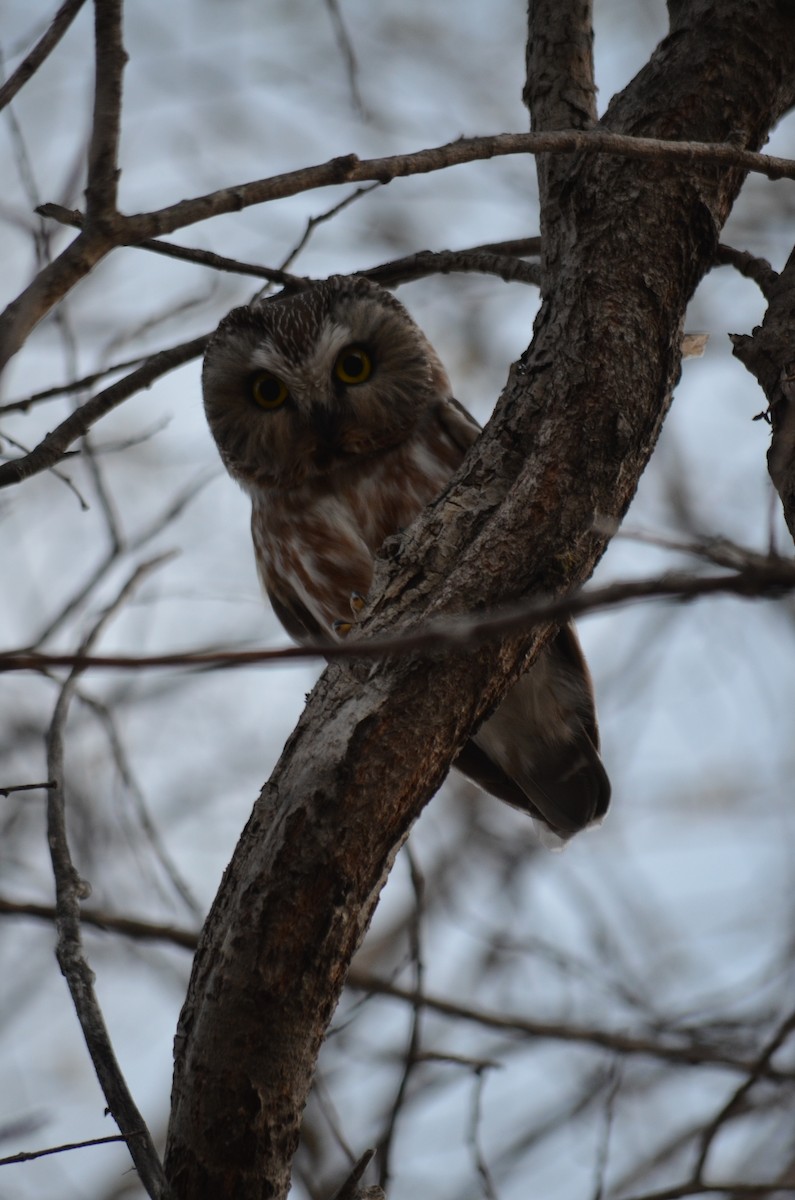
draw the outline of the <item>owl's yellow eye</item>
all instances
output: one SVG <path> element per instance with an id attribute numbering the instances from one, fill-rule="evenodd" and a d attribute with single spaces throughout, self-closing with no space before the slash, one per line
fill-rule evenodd
<path id="1" fill-rule="evenodd" d="M 369 379 L 373 368 L 372 360 L 368 352 L 361 346 L 352 345 L 343 349 L 337 357 L 334 367 L 334 373 L 337 379 L 346 385 L 357 385 L 363 383 Z"/>
<path id="2" fill-rule="evenodd" d="M 249 385 L 251 397 L 258 406 L 266 410 L 273 410 L 282 406 L 287 399 L 289 394 L 286 384 L 271 372 L 262 370 L 253 375 L 250 380 Z"/>

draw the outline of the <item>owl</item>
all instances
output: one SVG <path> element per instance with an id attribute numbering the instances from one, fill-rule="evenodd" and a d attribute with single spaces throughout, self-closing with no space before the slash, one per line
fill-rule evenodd
<path id="1" fill-rule="evenodd" d="M 432 346 L 405 309 L 389 292 L 363 278 L 335 277 L 231 311 L 209 341 L 202 370 L 206 417 L 227 471 L 251 497 L 253 538 L 258 574 L 279 621 L 296 641 L 343 635 L 370 587 L 376 554 L 386 538 L 405 528 L 446 485 L 480 432 L 478 424 L 453 397 L 448 376 Z M 599 738 L 590 676 L 573 628 L 565 624 L 461 751 L 455 765 L 488 792 L 533 815 L 562 841 L 605 815 L 610 787 L 599 754 Z"/>

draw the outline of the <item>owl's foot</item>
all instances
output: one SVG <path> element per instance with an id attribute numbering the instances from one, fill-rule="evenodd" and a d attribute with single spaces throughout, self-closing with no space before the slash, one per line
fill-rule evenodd
<path id="1" fill-rule="evenodd" d="M 332 623 L 332 630 L 337 638 L 345 638 L 349 633 L 355 621 L 355 617 L 361 612 L 365 605 L 366 601 L 365 597 L 357 591 L 353 591 L 350 596 L 350 606 L 354 616 L 354 620 L 342 619 L 338 619 Z"/>

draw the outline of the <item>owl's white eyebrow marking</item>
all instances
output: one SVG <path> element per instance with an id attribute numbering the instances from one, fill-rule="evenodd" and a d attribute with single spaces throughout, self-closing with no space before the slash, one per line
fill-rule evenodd
<path id="1" fill-rule="evenodd" d="M 288 380 L 300 375 L 325 379 L 330 372 L 331 365 L 341 349 L 352 341 L 353 335 L 349 327 L 329 320 L 319 331 L 309 353 L 298 360 L 289 345 L 279 346 L 278 333 L 268 337 L 252 349 L 249 359 L 251 370 L 267 370 Z"/>

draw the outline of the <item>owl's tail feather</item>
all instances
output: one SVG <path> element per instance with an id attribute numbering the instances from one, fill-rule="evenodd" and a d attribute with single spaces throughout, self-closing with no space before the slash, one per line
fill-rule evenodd
<path id="1" fill-rule="evenodd" d="M 608 809 L 610 796 L 610 784 L 600 756 L 584 732 L 578 742 L 547 748 L 547 753 L 537 757 L 531 779 L 526 772 L 523 787 L 514 780 L 473 741 L 467 743 L 454 763 L 455 767 L 489 793 L 536 818 L 561 841 L 566 841 L 582 829 L 601 822 Z"/>
<path id="2" fill-rule="evenodd" d="M 590 677 L 572 626 L 564 626 L 530 670 L 514 685 L 494 712 L 461 751 L 455 765 L 491 794 L 534 816 L 561 841 L 602 820 L 610 802 L 610 784 L 598 752 L 598 735 Z"/>

